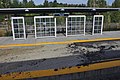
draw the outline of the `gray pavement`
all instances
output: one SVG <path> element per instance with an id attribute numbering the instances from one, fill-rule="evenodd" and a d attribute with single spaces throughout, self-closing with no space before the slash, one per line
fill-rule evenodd
<path id="1" fill-rule="evenodd" d="M 0 74 L 5 74 L 15 72 L 19 72 L 30 71 L 39 70 L 54 69 L 59 69 L 57 70 L 62 69 L 69 68 L 74 66 L 87 65 L 93 62 L 99 62 L 103 60 L 106 61 L 104 60 L 113 59 L 117 59 L 115 58 L 119 59 L 120 57 L 120 50 L 115 50 L 117 51 L 111 50 L 105 50 L 105 52 L 103 53 L 94 52 L 94 53 L 87 55 L 74 55 L 63 57 L 51 58 L 45 59 L 47 58 L 42 59 L 38 59 L 23 61 L 12 62 L 6 63 L 0 63 Z"/>
<path id="2" fill-rule="evenodd" d="M 88 34 L 84 36 L 84 35 L 77 36 L 73 36 L 65 37 L 66 36 L 59 37 L 53 38 L 55 37 L 51 38 L 43 38 L 35 39 L 34 36 L 30 36 L 25 40 L 13 40 L 13 38 L 11 37 L 0 37 L 0 45 L 11 44 L 22 44 L 26 43 L 27 44 L 39 42 L 59 42 L 63 41 L 76 40 L 86 40 L 90 39 L 105 38 L 120 38 L 120 31 L 112 31 L 108 32 L 103 32 L 103 35 L 98 34 L 92 35 L 88 35 Z"/>
<path id="3" fill-rule="evenodd" d="M 72 52 L 72 55 L 67 56 L 51 57 L 51 55 L 48 57 L 50 58 L 43 58 L 28 60 L 17 61 L 17 60 L 13 62 L 8 62 L 0 63 L 0 74 L 5 74 L 13 72 L 18 72 L 31 71 L 38 70 L 55 69 L 59 69 L 57 70 L 61 69 L 68 68 L 75 66 L 86 65 L 96 62 L 104 61 L 114 59 L 120 59 L 120 41 L 106 41 L 102 42 L 86 43 L 81 43 L 73 44 L 76 46 L 68 46 L 67 49 L 68 47 L 67 53 L 64 54 L 71 54 Z M 86 48 L 87 50 L 90 49 L 97 49 L 100 51 L 86 51 L 88 52 L 86 53 L 85 53 L 81 50 L 80 49 L 81 47 L 85 47 L 86 44 L 87 47 Z M 106 44 L 106 46 L 107 48 L 104 47 L 104 48 L 100 50 L 103 46 L 99 46 L 101 44 Z M 94 48 L 93 46 L 90 46 L 90 44 L 92 45 L 94 44 L 98 45 L 98 47 Z M 29 53 L 26 55 L 28 56 L 35 57 Z M 37 56 L 39 56 L 39 55 L 33 52 L 31 53 L 34 54 Z M 46 55 L 50 54 L 50 52 L 50 51 L 46 53 Z M 62 54 L 63 52 L 63 47 L 60 51 L 61 51 Z M 53 55 L 57 54 L 58 50 L 57 52 L 54 53 L 53 54 Z M 43 54 L 41 53 L 40 52 L 40 51 L 36 53 Z M 5 55 L 6 56 L 10 57 L 11 56 Z M 81 51 L 76 51 L 76 50 L 80 50 Z M 21 52 L 21 53 L 23 56 L 24 54 L 22 54 L 22 51 Z M 108 45 L 109 43 L 109 47 L 108 49 Z M 12 54 L 15 55 L 15 53 Z M 118 45 L 113 45 L 116 44 Z M 71 45 L 73 45 L 72 43 Z M 42 57 L 44 57 L 43 55 Z"/>

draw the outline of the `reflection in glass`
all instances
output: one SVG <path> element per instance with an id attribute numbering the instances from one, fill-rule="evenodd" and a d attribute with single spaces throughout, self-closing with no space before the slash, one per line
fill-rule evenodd
<path id="1" fill-rule="evenodd" d="M 17 19 L 13 19 L 13 23 L 18 23 Z"/>
<path id="2" fill-rule="evenodd" d="M 40 19 L 42 20 L 38 23 L 40 24 L 36 23 L 37 28 L 36 29 L 37 37 L 51 36 L 55 36 L 55 25 L 54 18 L 37 18 L 35 19 Z"/>
<path id="3" fill-rule="evenodd" d="M 68 17 L 68 23 L 67 28 L 68 26 L 67 31 L 67 35 L 72 35 L 85 34 L 83 33 L 84 31 L 84 21 L 85 17 Z M 70 20 L 71 20 L 71 21 L 70 22 Z"/>

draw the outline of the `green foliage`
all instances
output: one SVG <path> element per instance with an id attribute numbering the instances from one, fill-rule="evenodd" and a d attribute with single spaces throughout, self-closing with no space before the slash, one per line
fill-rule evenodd
<path id="1" fill-rule="evenodd" d="M 11 3 L 11 0 L 0 0 L 0 8 L 6 8 L 10 7 Z"/>
<path id="2" fill-rule="evenodd" d="M 7 32 L 3 35 L 8 36 L 12 36 L 12 31 L 5 31 Z"/>
<path id="3" fill-rule="evenodd" d="M 31 8 L 35 7 L 35 4 L 33 0 L 31 0 L 27 3 L 26 7 Z"/>
<path id="4" fill-rule="evenodd" d="M 23 0 L 23 4 L 21 5 L 26 6 L 28 2 L 27 0 Z"/>
<path id="5" fill-rule="evenodd" d="M 98 7 L 106 7 L 107 6 L 107 2 L 104 0 L 98 0 L 97 3 Z"/>
<path id="6" fill-rule="evenodd" d="M 23 0 L 23 4 L 27 4 L 28 1 L 27 0 Z"/>
<path id="7" fill-rule="evenodd" d="M 44 3 L 39 5 L 35 5 L 34 1 L 32 0 L 21 0 L 23 1 L 17 0 L 0 0 L 0 8 L 25 8 L 25 7 L 29 8 L 30 6 L 30 8 L 35 7 L 84 7 L 87 5 L 83 4 L 68 4 L 64 3 L 66 4 L 60 3 L 58 3 L 57 0 L 55 0 L 52 2 L 53 1 L 49 2 L 48 0 L 44 0 Z"/>
<path id="8" fill-rule="evenodd" d="M 0 37 L 3 37 L 5 34 L 5 30 L 1 30 L 0 28 Z"/>
<path id="9" fill-rule="evenodd" d="M 70 4 L 64 3 L 66 4 L 62 3 L 58 3 L 57 0 L 55 0 L 52 2 L 53 1 L 49 2 L 47 1 L 49 0 L 45 0 L 43 4 L 44 7 L 86 7 L 86 5 L 84 4 Z"/>
<path id="10" fill-rule="evenodd" d="M 54 0 L 53 3 L 53 7 L 57 7 L 58 3 L 57 4 L 57 0 Z"/>
<path id="11" fill-rule="evenodd" d="M 65 17 L 64 17 L 61 16 L 56 18 L 57 20 L 56 19 L 57 23 L 56 21 L 57 26 L 65 25 Z"/>
<path id="12" fill-rule="evenodd" d="M 44 7 L 49 7 L 49 3 L 48 0 L 45 0 L 44 3 Z"/>
<path id="13" fill-rule="evenodd" d="M 95 4 L 96 0 L 88 0 L 87 5 L 89 7 L 95 7 Z"/>
<path id="14" fill-rule="evenodd" d="M 111 16 L 112 22 L 120 23 L 120 11 L 114 11 L 116 12 L 112 12 Z M 116 8 L 120 8 L 120 0 L 115 0 L 112 5 L 112 7 Z"/>
<path id="15" fill-rule="evenodd" d="M 12 4 L 11 2 L 11 7 L 17 7 L 15 8 L 20 7 L 19 4 L 20 4 L 19 0 L 13 0 Z"/>
<path id="16" fill-rule="evenodd" d="M 120 8 L 120 0 L 115 0 L 112 5 L 112 7 L 116 8 Z"/>
<path id="17" fill-rule="evenodd" d="M 87 6 L 90 7 L 106 7 L 107 5 L 107 4 L 106 0 L 88 0 Z"/>
<path id="18" fill-rule="evenodd" d="M 11 6 L 9 7 L 16 8 L 20 7 L 27 8 L 25 7 L 30 8 L 35 7 L 35 4 L 33 0 L 27 1 L 28 0 L 24 0 L 21 2 L 18 0 L 13 0 L 13 2 L 11 2 Z"/>
<path id="19" fill-rule="evenodd" d="M 112 12 L 111 18 L 112 22 L 119 23 L 120 23 L 120 12 L 116 11 L 114 12 Z"/>

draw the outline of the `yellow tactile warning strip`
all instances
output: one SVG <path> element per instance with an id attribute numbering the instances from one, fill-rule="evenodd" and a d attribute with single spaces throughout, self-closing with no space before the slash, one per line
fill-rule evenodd
<path id="1" fill-rule="evenodd" d="M 120 66 L 120 60 L 116 60 L 114 61 L 104 62 L 93 64 L 91 64 L 87 66 L 78 66 L 69 68 L 54 70 L 55 69 L 45 70 L 40 70 L 34 71 L 22 72 L 12 73 L 8 74 L 0 75 L 0 80 L 8 80 L 23 79 L 34 78 L 41 77 L 50 76 L 61 75 L 73 73 L 82 72 L 94 70 L 102 69 L 115 67 Z"/>
<path id="2" fill-rule="evenodd" d="M 25 47 L 30 46 L 37 46 L 42 45 L 55 44 L 68 44 L 76 42 L 90 42 L 103 41 L 107 41 L 116 40 L 120 40 L 120 38 L 97 38 L 97 39 L 83 40 L 73 40 L 69 41 L 57 42 L 41 42 L 30 44 L 12 44 L 0 45 L 0 48 L 4 48 L 15 47 L 24 47 L 27 46 Z"/>

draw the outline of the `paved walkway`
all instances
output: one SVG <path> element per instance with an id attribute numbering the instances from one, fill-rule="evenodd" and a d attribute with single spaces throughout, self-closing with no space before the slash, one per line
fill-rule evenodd
<path id="1" fill-rule="evenodd" d="M 113 40 L 120 39 L 120 31 L 113 31 L 109 32 L 104 32 L 103 35 L 98 34 L 96 35 L 88 35 L 82 36 L 84 35 L 78 36 L 64 37 L 49 38 L 45 38 L 35 39 L 34 37 L 30 37 L 25 40 L 13 40 L 12 37 L 1 37 L 0 40 L 0 48 L 12 47 L 27 46 L 35 46 L 39 45 L 54 44 L 66 44 L 74 42 L 87 42 L 94 41 L 109 40 Z"/>

